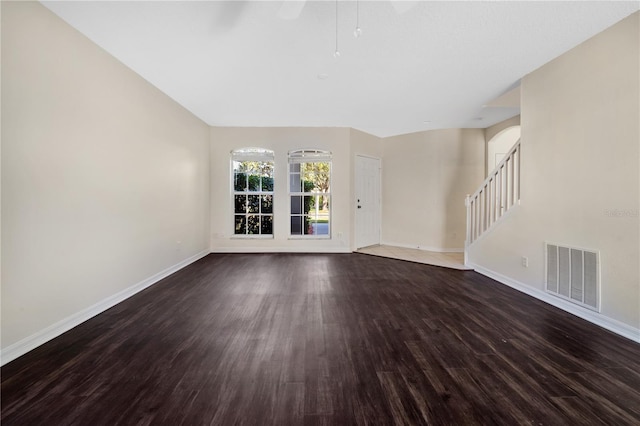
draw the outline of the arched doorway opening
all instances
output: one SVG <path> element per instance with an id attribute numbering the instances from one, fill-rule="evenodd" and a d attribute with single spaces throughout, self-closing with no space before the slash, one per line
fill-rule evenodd
<path id="1" fill-rule="evenodd" d="M 493 137 L 487 144 L 486 173 L 488 175 L 490 174 L 520 138 L 521 134 L 521 128 L 519 124 L 515 126 L 509 127 L 503 130 Z"/>

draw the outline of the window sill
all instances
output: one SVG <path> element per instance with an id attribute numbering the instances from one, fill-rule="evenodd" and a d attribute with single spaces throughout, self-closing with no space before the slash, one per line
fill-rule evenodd
<path id="1" fill-rule="evenodd" d="M 251 240 L 260 239 L 265 240 L 274 238 L 273 235 L 241 235 L 243 234 L 235 235 L 235 234 L 230 237 L 230 239 L 245 240 Z"/>
<path id="2" fill-rule="evenodd" d="M 296 235 L 294 236 L 289 236 L 288 240 L 331 240 L 331 236 L 329 235 L 318 235 L 320 236 L 312 235 Z"/>

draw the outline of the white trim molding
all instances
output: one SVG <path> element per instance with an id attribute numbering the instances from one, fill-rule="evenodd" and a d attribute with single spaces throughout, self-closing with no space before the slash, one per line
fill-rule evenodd
<path id="1" fill-rule="evenodd" d="M 51 325 L 15 343 L 0 351 L 0 365 L 4 365 L 68 331 L 95 316 L 101 313 L 154 284 L 183 268 L 208 255 L 210 251 L 206 250 L 198 253 L 146 279 L 103 300 Z"/>
<path id="2" fill-rule="evenodd" d="M 557 297 L 550 294 L 545 291 L 535 288 L 491 270 L 485 268 L 469 262 L 468 266 L 472 268 L 477 272 L 490 278 L 496 281 L 551 305 L 601 327 L 640 344 L 640 329 L 610 318 L 590 309 L 585 308 L 563 299 Z"/>

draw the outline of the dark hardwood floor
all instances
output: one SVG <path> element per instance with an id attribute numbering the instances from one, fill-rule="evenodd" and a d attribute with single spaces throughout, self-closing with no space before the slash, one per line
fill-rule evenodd
<path id="1" fill-rule="evenodd" d="M 2 368 L 2 425 L 416 425 L 640 425 L 640 346 L 475 273 L 447 269 L 360 254 L 223 254 L 208 256 Z"/>

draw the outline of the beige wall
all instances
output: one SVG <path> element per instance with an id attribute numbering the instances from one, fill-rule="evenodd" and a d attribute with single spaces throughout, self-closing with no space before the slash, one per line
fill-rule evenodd
<path id="1" fill-rule="evenodd" d="M 351 151 L 353 155 L 361 155 L 381 159 L 383 154 L 383 139 L 355 129 L 350 129 L 350 137 Z"/>
<path id="2" fill-rule="evenodd" d="M 523 78 L 522 85 L 522 182 L 521 205 L 493 231 L 470 248 L 470 262 L 536 290 L 544 290 L 544 241 L 600 251 L 602 268 L 601 315 L 640 330 L 639 217 L 639 189 L 640 151 L 639 22 L 640 14 L 636 13 Z M 529 257 L 529 268 L 521 267 L 521 256 Z"/>
<path id="3" fill-rule="evenodd" d="M 357 130 L 340 128 L 235 128 L 213 127 L 211 131 L 211 250 L 215 252 L 310 251 L 329 251 L 346 252 L 355 249 L 355 211 L 354 207 L 355 155 L 362 155 L 382 159 L 382 239 L 384 243 L 433 249 L 463 249 L 466 219 L 463 196 L 474 191 L 483 180 L 484 160 L 483 129 L 459 129 L 425 132 L 391 138 L 381 139 Z M 289 237 L 287 173 L 287 151 L 301 148 L 319 148 L 333 152 L 332 173 L 332 240 L 302 240 Z M 231 151 L 242 147 L 259 147 L 273 150 L 276 156 L 275 165 L 276 180 L 274 210 L 274 237 L 270 239 L 245 239 L 233 238 L 233 222 L 231 189 L 229 185 Z M 411 212 L 405 208 L 407 197 L 413 197 L 415 188 L 403 186 L 406 181 L 419 182 L 421 195 L 411 201 L 415 207 Z M 428 210 L 428 216 L 421 213 Z"/>
<path id="4" fill-rule="evenodd" d="M 12 345 L 208 249 L 209 127 L 69 26 L 37 2 L 2 2 L 2 349 Z"/>
<path id="5" fill-rule="evenodd" d="M 347 252 L 351 250 L 351 191 L 350 128 L 236 128 L 212 127 L 211 132 L 211 209 L 210 248 L 214 252 L 307 251 L 330 252 Z M 316 240 L 292 239 L 288 236 L 290 229 L 288 212 L 289 206 L 287 181 L 289 150 L 314 148 L 332 151 L 331 201 L 332 207 L 331 228 L 332 238 Z M 275 151 L 274 222 L 274 239 L 243 239 L 233 238 L 233 214 L 230 181 L 231 165 L 230 154 L 232 150 L 246 147 L 260 147 Z"/>
<path id="6" fill-rule="evenodd" d="M 384 161 L 382 181 L 383 192 L 382 227 L 382 241 L 387 244 L 416 247 L 431 250 L 462 250 L 466 233 L 466 212 L 464 201 L 466 194 L 473 193 L 484 179 L 484 140 L 483 129 L 449 129 L 428 131 L 383 139 L 383 155 Z"/>

